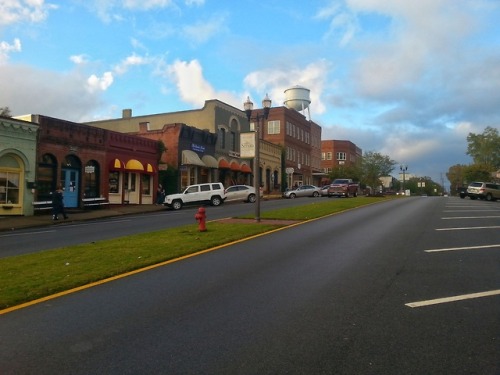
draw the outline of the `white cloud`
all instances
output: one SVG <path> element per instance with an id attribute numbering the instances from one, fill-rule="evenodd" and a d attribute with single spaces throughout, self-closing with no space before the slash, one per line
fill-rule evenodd
<path id="1" fill-rule="evenodd" d="M 112 84 L 114 80 L 112 72 L 105 72 L 100 78 L 93 74 L 87 80 L 87 87 L 89 91 L 89 92 L 93 93 L 97 91 L 106 91 Z"/>
<path id="2" fill-rule="evenodd" d="M 167 67 L 167 73 L 171 81 L 175 84 L 178 93 L 183 101 L 196 107 L 200 107 L 204 105 L 205 100 L 214 99 L 220 100 L 234 106 L 241 107 L 241 95 L 236 95 L 226 91 L 216 91 L 206 80 L 203 75 L 203 70 L 201 64 L 196 59 L 189 62 L 178 60 Z"/>
<path id="3" fill-rule="evenodd" d="M 320 60 L 303 67 L 292 67 L 286 68 L 282 67 L 270 68 L 253 72 L 247 75 L 244 80 L 245 87 L 252 91 L 257 93 L 263 97 L 267 92 L 273 101 L 273 106 L 282 106 L 285 99 L 284 91 L 289 88 L 296 85 L 304 86 L 311 91 L 311 111 L 316 114 L 320 114 L 324 113 L 326 109 L 325 105 L 321 99 L 325 91 L 325 77 L 327 77 L 331 68 L 331 64 L 326 60 Z"/>
<path id="4" fill-rule="evenodd" d="M 222 15 L 218 15 L 217 17 L 212 17 L 211 19 L 198 22 L 194 24 L 188 25 L 183 26 L 181 32 L 184 37 L 195 44 L 200 44 L 205 42 L 210 39 L 215 35 L 226 29 L 224 25 L 226 16 Z"/>
<path id="5" fill-rule="evenodd" d="M 163 8 L 169 6 L 173 4 L 173 0 L 124 0 L 123 3 L 124 7 L 126 8 L 138 10 L 148 10 L 156 8 Z"/>
<path id="6" fill-rule="evenodd" d="M 21 22 L 27 22 L 36 23 L 44 21 L 47 17 L 50 10 L 57 9 L 57 5 L 51 4 L 46 4 L 44 0 L 2 0 L 0 3 L 0 26 L 4 26 Z"/>
<path id="7" fill-rule="evenodd" d="M 88 61 L 87 56 L 83 54 L 79 54 L 81 55 L 74 55 L 70 56 L 70 61 L 77 65 L 83 65 L 87 63 Z"/>
<path id="8" fill-rule="evenodd" d="M 19 39 L 17 38 L 13 40 L 13 44 L 10 44 L 4 41 L 0 41 L 0 64 L 7 61 L 11 52 L 20 52 L 22 47 L 21 48 L 21 43 Z"/>
<path id="9" fill-rule="evenodd" d="M 13 115 L 34 114 L 42 114 L 72 121 L 82 121 L 104 104 L 100 100 L 101 91 L 91 92 L 85 88 L 85 79 L 75 72 L 64 74 L 39 69 L 24 65 L 5 64 L 0 71 L 0 81 L 11 89 L 7 90 L 0 90 L 0 103 L 10 108 Z"/>
<path id="10" fill-rule="evenodd" d="M 150 61 L 151 60 L 146 57 L 144 57 L 135 54 L 135 53 L 127 57 L 114 67 L 114 72 L 117 74 L 121 75 L 125 73 L 129 70 L 130 67 L 144 65 L 149 63 Z"/>

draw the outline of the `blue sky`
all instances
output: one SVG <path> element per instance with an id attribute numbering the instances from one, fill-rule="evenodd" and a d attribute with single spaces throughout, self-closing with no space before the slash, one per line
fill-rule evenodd
<path id="1" fill-rule="evenodd" d="M 276 106 L 284 104 L 284 89 L 300 84 L 311 90 L 311 118 L 323 127 L 322 139 L 348 139 L 366 151 L 378 152 L 408 166 L 408 173 L 418 176 L 428 176 L 440 183 L 451 165 L 472 163 L 466 153 L 468 132 L 482 133 L 487 126 L 500 128 L 500 0 L 263 0 L 0 0 L 0 107 L 9 106 L 13 115 L 37 113 L 78 122 L 120 117 L 122 109 L 131 108 L 136 115 L 202 108 L 205 100 L 218 99 L 241 109 L 248 94 L 256 104 L 268 93 Z"/>

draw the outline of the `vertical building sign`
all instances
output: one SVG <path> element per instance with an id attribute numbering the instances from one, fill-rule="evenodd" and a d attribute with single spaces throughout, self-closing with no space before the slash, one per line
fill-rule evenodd
<path id="1" fill-rule="evenodd" d="M 240 136 L 240 157 L 244 159 L 253 158 L 255 157 L 255 152 L 256 134 L 255 132 L 252 132 L 248 133 L 241 133 Z"/>

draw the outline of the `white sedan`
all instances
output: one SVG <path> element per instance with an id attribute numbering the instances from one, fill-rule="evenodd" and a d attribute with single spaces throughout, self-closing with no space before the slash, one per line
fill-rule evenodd
<path id="1" fill-rule="evenodd" d="M 302 185 L 298 187 L 291 190 L 286 191 L 283 195 L 285 198 L 289 198 L 292 199 L 298 197 L 319 197 L 321 194 L 321 190 L 319 187 L 312 185 Z"/>
<path id="2" fill-rule="evenodd" d="M 237 201 L 243 201 L 253 203 L 257 200 L 256 199 L 255 189 L 253 186 L 243 185 L 234 185 L 226 188 L 225 192 L 226 198 L 224 202 Z M 263 195 L 261 191 L 261 198 Z"/>

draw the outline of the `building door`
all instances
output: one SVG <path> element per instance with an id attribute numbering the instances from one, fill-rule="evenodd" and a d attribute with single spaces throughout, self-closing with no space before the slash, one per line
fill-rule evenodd
<path id="1" fill-rule="evenodd" d="M 79 170 L 73 169 L 63 168 L 61 174 L 61 183 L 64 190 L 64 203 L 65 207 L 69 208 L 73 208 L 78 207 L 79 185 Z"/>

